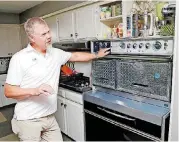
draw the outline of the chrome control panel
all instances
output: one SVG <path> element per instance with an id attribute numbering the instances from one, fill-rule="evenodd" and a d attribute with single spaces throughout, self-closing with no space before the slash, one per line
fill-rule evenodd
<path id="1" fill-rule="evenodd" d="M 174 42 L 173 38 L 162 38 L 158 39 L 144 39 L 146 40 L 138 39 L 129 40 L 131 39 L 126 40 L 112 41 L 111 42 L 111 54 L 134 54 L 151 55 L 172 55 L 173 53 Z"/>

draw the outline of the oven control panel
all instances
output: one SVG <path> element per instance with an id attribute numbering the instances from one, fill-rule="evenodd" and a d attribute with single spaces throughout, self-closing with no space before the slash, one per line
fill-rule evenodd
<path id="1" fill-rule="evenodd" d="M 126 40 L 115 41 L 111 41 L 111 54 L 133 54 L 150 55 L 172 55 L 173 53 L 174 42 L 173 39 L 163 39 L 159 38 L 161 39 L 150 39 L 143 40 L 139 39 L 131 40 L 130 39 Z"/>
<path id="2" fill-rule="evenodd" d="M 92 53 L 97 52 L 102 48 L 110 48 L 111 46 L 111 41 L 93 41 L 91 44 L 91 51 Z"/>

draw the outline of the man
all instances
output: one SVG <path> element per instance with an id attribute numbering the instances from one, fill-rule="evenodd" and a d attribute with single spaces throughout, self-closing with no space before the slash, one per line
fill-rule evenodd
<path id="1" fill-rule="evenodd" d="M 18 135 L 21 141 L 42 141 L 62 141 L 61 131 L 55 119 L 54 114 L 57 109 L 57 100 L 58 84 L 60 73 L 60 67 L 68 61 L 88 61 L 97 58 L 103 57 L 109 53 L 108 49 L 101 49 L 97 55 L 89 53 L 76 52 L 74 53 L 67 52 L 51 47 L 51 34 L 48 26 L 44 20 L 38 17 L 35 17 L 30 19 L 25 23 L 24 27 L 30 42 L 26 48 L 20 51 L 13 56 L 10 62 L 8 73 L 5 86 L 5 93 L 6 97 L 11 98 L 19 100 L 18 101 L 15 107 L 14 116 L 11 122 L 13 132 Z"/>

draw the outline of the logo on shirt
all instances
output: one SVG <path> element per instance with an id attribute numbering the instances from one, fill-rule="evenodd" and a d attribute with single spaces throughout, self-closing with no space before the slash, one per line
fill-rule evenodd
<path id="1" fill-rule="evenodd" d="M 32 61 L 36 61 L 38 59 L 34 58 L 33 57 Z"/>

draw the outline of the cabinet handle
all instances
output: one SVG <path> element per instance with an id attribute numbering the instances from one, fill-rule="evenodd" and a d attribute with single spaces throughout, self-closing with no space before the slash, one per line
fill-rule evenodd
<path id="1" fill-rule="evenodd" d="M 78 33 L 75 33 L 76 38 L 78 35 Z"/>
<path id="2" fill-rule="evenodd" d="M 64 105 L 65 109 L 67 106 L 65 103 Z"/>
<path id="3" fill-rule="evenodd" d="M 62 106 L 65 104 L 61 103 L 61 107 Z"/>

